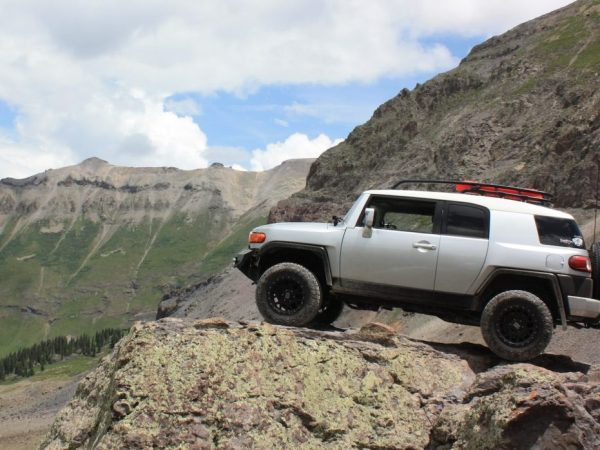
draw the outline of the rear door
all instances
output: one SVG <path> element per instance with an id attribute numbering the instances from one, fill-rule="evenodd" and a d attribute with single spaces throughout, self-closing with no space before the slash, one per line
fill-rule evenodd
<path id="1" fill-rule="evenodd" d="M 477 205 L 447 202 L 443 207 L 443 220 L 436 275 L 435 288 L 435 293 L 448 293 L 467 294 L 483 267 L 487 255 L 490 217 L 488 209 Z"/>
<path id="2" fill-rule="evenodd" d="M 395 197 L 375 196 L 365 206 L 375 209 L 375 222 L 370 237 L 363 236 L 363 225 L 360 219 L 357 226 L 348 228 L 345 233 L 342 246 L 340 273 L 342 287 L 355 291 L 366 290 L 367 294 L 406 300 L 415 299 L 421 301 L 433 295 L 434 282 L 440 236 L 439 231 L 439 214 L 436 201 Z"/>

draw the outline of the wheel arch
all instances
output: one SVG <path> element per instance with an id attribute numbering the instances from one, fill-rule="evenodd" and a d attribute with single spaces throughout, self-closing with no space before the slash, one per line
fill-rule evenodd
<path id="1" fill-rule="evenodd" d="M 333 283 L 329 259 L 327 251 L 324 247 L 316 245 L 304 244 L 289 242 L 274 241 L 266 244 L 261 248 L 259 256 L 258 267 L 259 277 L 269 268 L 276 264 L 284 262 L 292 262 L 302 265 L 315 274 L 324 287 L 331 287 Z"/>
<path id="2" fill-rule="evenodd" d="M 496 269 L 486 280 L 477 294 L 478 304 L 478 310 L 482 311 L 490 300 L 499 293 L 508 290 L 521 290 L 530 292 L 544 301 L 550 310 L 555 321 L 560 322 L 564 329 L 567 323 L 564 298 L 557 277 L 553 274 L 549 273 L 512 269 Z"/>

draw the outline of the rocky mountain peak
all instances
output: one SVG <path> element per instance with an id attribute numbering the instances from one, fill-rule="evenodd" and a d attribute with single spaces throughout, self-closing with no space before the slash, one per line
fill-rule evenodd
<path id="1" fill-rule="evenodd" d="M 95 167 L 107 165 L 109 164 L 108 162 L 104 160 L 97 157 L 91 157 L 82 161 L 79 165 L 81 166 L 90 167 L 90 168 Z"/>

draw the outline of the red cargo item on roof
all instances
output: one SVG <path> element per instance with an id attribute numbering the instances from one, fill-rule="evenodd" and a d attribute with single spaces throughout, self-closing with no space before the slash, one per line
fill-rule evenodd
<path id="1" fill-rule="evenodd" d="M 515 187 L 484 183 L 469 180 L 460 182 L 455 185 L 456 191 L 462 193 L 471 193 L 491 197 L 495 197 L 534 203 L 545 204 L 550 202 L 551 196 L 547 193 L 542 191 L 526 188 Z"/>
<path id="2" fill-rule="evenodd" d="M 480 182 L 468 180 L 461 181 L 451 180 L 406 179 L 398 182 L 393 185 L 390 189 L 397 189 L 400 185 L 415 184 L 431 184 L 454 185 L 457 192 L 467 194 L 472 194 L 516 200 L 546 206 L 551 206 L 553 196 L 550 193 L 534 189 L 517 187 Z"/>

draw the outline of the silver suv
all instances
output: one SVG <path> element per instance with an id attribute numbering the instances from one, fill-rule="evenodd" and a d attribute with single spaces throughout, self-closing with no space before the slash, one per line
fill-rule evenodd
<path id="1" fill-rule="evenodd" d="M 413 190 L 368 190 L 359 197 L 343 219 L 334 218 L 333 223 L 277 223 L 257 227 L 250 234 L 248 247 L 235 258 L 235 266 L 257 283 L 256 298 L 258 309 L 267 321 L 281 325 L 304 326 L 314 322 L 331 323 L 339 316 L 345 304 L 352 308 L 373 310 L 398 307 L 408 311 L 430 314 L 451 322 L 480 326 L 484 338 L 490 349 L 502 358 L 520 361 L 531 359 L 542 352 L 550 341 L 554 325 L 596 325 L 600 317 L 600 301 L 592 299 L 593 287 L 591 262 L 578 226 L 571 215 L 548 207 L 550 194 L 535 190 L 471 182 L 452 182 L 458 192 L 437 192 Z"/>

